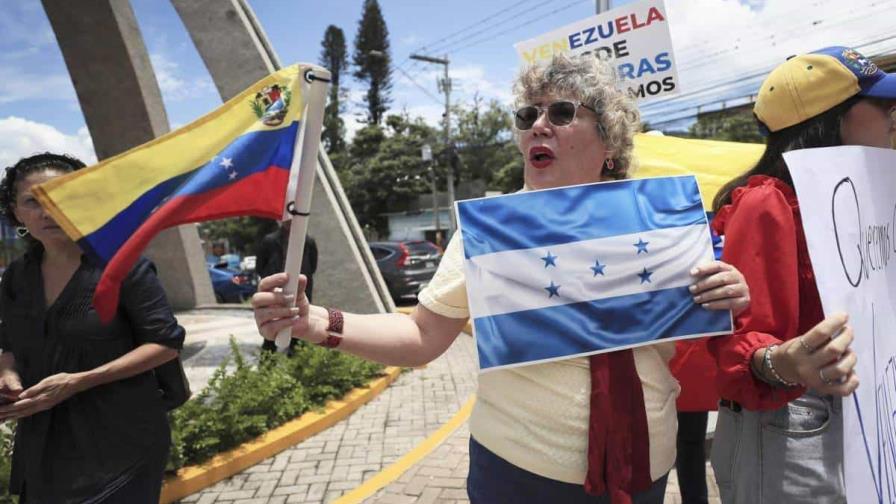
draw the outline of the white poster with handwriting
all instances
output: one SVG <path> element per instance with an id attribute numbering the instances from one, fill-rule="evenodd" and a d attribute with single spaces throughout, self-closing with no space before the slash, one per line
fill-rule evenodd
<path id="1" fill-rule="evenodd" d="M 861 384 L 853 396 L 843 398 L 845 475 L 849 503 L 888 503 L 896 501 L 896 304 L 896 150 L 845 146 L 790 152 L 784 156 L 794 180 L 811 259 L 825 314 L 841 311 L 848 312 L 855 335 L 853 348 L 858 358 L 856 369 Z"/>
<path id="2" fill-rule="evenodd" d="M 663 0 L 645 0 L 640 2 L 630 3 L 594 16 L 578 21 L 514 45 L 524 65 L 548 62 L 554 54 L 561 53 L 575 55 L 588 53 L 613 61 L 622 84 L 632 98 L 641 100 L 678 93 L 679 82 L 674 59 L 668 19 Z"/>

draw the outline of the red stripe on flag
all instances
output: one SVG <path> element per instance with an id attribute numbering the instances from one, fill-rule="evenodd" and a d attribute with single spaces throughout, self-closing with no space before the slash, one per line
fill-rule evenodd
<path id="1" fill-rule="evenodd" d="M 94 306 L 101 320 L 110 321 L 117 310 L 120 285 L 147 245 L 162 230 L 182 224 L 212 220 L 236 216 L 253 216 L 280 220 L 290 171 L 279 167 L 270 167 L 264 171 L 253 174 L 235 183 L 200 194 L 176 197 L 166 202 L 149 217 L 120 248 L 106 266 L 93 297 Z"/>

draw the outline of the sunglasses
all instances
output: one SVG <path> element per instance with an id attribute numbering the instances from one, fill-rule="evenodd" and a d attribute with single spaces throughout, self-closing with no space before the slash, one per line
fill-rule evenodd
<path id="1" fill-rule="evenodd" d="M 577 101 L 571 101 L 564 100 L 551 103 L 545 107 L 537 105 L 530 105 L 519 108 L 514 114 L 515 128 L 522 131 L 531 129 L 542 113 L 546 111 L 549 122 L 553 125 L 559 127 L 566 126 L 572 123 L 575 118 L 578 107 L 582 107 L 596 113 L 596 109 Z"/>

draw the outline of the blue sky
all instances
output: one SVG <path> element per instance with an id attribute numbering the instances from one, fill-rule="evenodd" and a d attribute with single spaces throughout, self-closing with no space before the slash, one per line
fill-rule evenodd
<path id="1" fill-rule="evenodd" d="M 642 106 L 647 120 L 693 115 L 695 105 L 718 106 L 720 100 L 742 100 L 757 88 L 762 73 L 788 55 L 832 44 L 860 45 L 867 54 L 896 50 L 891 21 L 895 0 L 666 0 L 684 98 Z M 406 61 L 412 51 L 448 54 L 456 90 L 451 99 L 468 102 L 475 94 L 507 103 L 510 97 L 510 83 L 519 65 L 513 44 L 594 14 L 594 0 L 454 0 L 379 0 L 390 34 L 393 59 L 405 72 L 394 71 L 393 110 L 418 115 L 435 124 L 442 112 L 442 100 L 435 83 L 440 67 Z M 7 164 L 21 156 L 48 149 L 69 151 L 93 161 L 92 146 L 65 65 L 39 1 L 0 0 L 0 163 Z M 188 123 L 221 104 L 211 80 L 173 7 L 165 0 L 131 0 L 158 79 L 172 128 Z M 344 29 L 351 51 L 363 0 L 331 0 L 325 4 L 317 0 L 249 0 L 282 63 L 318 60 L 322 35 L 329 23 Z M 357 128 L 354 115 L 361 111 L 360 87 L 349 78 L 350 100 L 346 121 L 352 130 Z M 441 38 L 466 30 L 440 43 Z"/>

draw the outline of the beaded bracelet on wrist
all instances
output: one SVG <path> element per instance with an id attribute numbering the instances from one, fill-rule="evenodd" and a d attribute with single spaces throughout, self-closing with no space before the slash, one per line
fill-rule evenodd
<path id="1" fill-rule="evenodd" d="M 763 359 L 763 367 L 768 369 L 776 385 L 787 387 L 796 387 L 800 385 L 799 383 L 787 381 L 777 372 L 773 364 L 771 357 L 772 352 L 779 346 L 775 344 L 773 344 L 766 347 Z"/>

